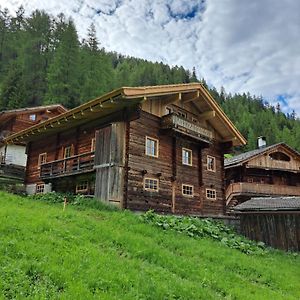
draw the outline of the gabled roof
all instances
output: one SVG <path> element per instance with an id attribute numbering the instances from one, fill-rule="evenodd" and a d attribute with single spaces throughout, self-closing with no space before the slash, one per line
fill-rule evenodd
<path id="1" fill-rule="evenodd" d="M 92 120 L 105 117 L 113 113 L 139 105 L 148 98 L 154 99 L 158 99 L 162 97 L 168 97 L 172 95 L 180 94 L 189 95 L 193 99 L 204 99 L 206 105 L 210 110 L 214 110 L 218 121 L 218 126 L 222 126 L 227 135 L 228 141 L 232 141 L 234 145 L 242 145 L 246 144 L 246 140 L 237 129 L 225 114 L 217 103 L 200 83 L 191 83 L 189 84 L 180 84 L 142 87 L 123 87 L 90 101 L 60 115 L 40 123 L 25 130 L 19 132 L 10 136 L 6 140 L 7 143 L 12 143 L 18 141 L 29 141 L 34 139 L 39 135 L 46 133 L 53 133 L 84 124 Z"/>
<path id="2" fill-rule="evenodd" d="M 55 105 L 50 105 L 34 107 L 30 107 L 17 109 L 0 111 L 0 120 L 1 122 L 6 121 L 15 116 L 19 114 L 26 113 L 32 113 L 47 110 L 52 110 L 56 109 L 62 113 L 66 112 L 67 110 L 65 107 L 59 104 L 53 104 Z"/>
<path id="3" fill-rule="evenodd" d="M 285 148 L 293 153 L 300 158 L 300 153 L 285 143 L 281 142 L 283 143 L 278 143 L 270 146 L 246 152 L 235 156 L 231 158 L 225 159 L 224 163 L 225 167 L 225 168 L 229 168 L 239 166 L 247 162 L 255 157 L 262 155 L 267 152 L 280 146 L 284 147 Z"/>
<path id="4" fill-rule="evenodd" d="M 234 207 L 234 211 L 238 211 L 242 212 L 249 211 L 276 211 L 295 210 L 300 212 L 300 197 L 257 197 L 247 201 Z"/>

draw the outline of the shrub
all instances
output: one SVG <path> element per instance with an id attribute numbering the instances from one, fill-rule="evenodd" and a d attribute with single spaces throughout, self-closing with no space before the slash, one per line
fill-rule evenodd
<path id="1" fill-rule="evenodd" d="M 141 216 L 144 222 L 157 226 L 166 230 L 172 230 L 186 235 L 191 237 L 198 238 L 208 238 L 216 240 L 229 247 L 240 251 L 247 254 L 262 254 L 267 252 L 264 242 L 255 242 L 248 239 L 235 233 L 233 229 L 227 226 L 220 222 L 215 221 L 211 219 L 202 219 L 195 217 L 184 217 L 165 215 L 159 215 L 150 210 Z"/>

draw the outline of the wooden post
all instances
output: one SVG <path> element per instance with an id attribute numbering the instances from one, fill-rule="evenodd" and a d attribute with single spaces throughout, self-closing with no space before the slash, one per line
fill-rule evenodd
<path id="1" fill-rule="evenodd" d="M 67 197 L 64 197 L 64 200 L 63 211 L 65 211 L 67 203 Z"/>

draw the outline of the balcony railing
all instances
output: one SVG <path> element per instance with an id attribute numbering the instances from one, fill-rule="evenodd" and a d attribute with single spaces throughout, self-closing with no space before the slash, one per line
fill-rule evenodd
<path id="1" fill-rule="evenodd" d="M 269 184 L 257 183 L 253 183 L 243 182 L 241 183 L 233 183 L 229 185 L 226 191 L 226 195 L 227 203 L 228 204 L 234 196 L 271 196 L 300 196 L 300 186 L 275 185 Z"/>
<path id="2" fill-rule="evenodd" d="M 207 142 L 211 142 L 213 138 L 213 133 L 209 130 L 198 125 L 184 118 L 174 114 L 168 114 L 170 115 L 163 116 L 162 119 L 162 123 L 161 125 L 162 129 L 170 129 L 182 134 L 187 135 L 198 140 L 204 141 Z"/>
<path id="3" fill-rule="evenodd" d="M 66 176 L 89 172 L 94 170 L 94 152 L 90 152 L 82 154 L 63 159 L 57 160 L 40 165 L 40 175 L 41 179 L 49 179 Z"/>

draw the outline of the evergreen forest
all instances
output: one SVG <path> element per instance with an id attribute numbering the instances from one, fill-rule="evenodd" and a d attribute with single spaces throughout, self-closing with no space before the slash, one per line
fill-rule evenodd
<path id="1" fill-rule="evenodd" d="M 98 39 L 94 24 L 90 25 L 85 39 L 80 40 L 73 20 L 68 18 L 63 14 L 54 17 L 43 11 L 36 10 L 27 17 L 23 7 L 19 7 L 15 15 L 11 15 L 7 9 L 0 9 L 0 110 L 60 103 L 67 107 L 71 108 L 119 87 L 124 86 L 140 86 L 179 83 L 200 82 L 207 87 L 212 95 L 222 107 L 226 113 L 248 141 L 248 145 L 237 151 L 248 151 L 256 148 L 256 141 L 258 136 L 265 136 L 269 145 L 274 143 L 283 142 L 300 151 L 300 121 L 294 112 L 287 114 L 282 113 L 279 103 L 274 107 L 264 100 L 262 96 L 255 96 L 248 93 L 238 94 L 228 94 L 223 88 L 219 91 L 215 88 L 207 85 L 205 79 L 197 78 L 195 70 L 187 70 L 180 66 L 170 66 L 161 62 L 152 62 L 142 59 L 126 56 L 104 49 Z"/>

